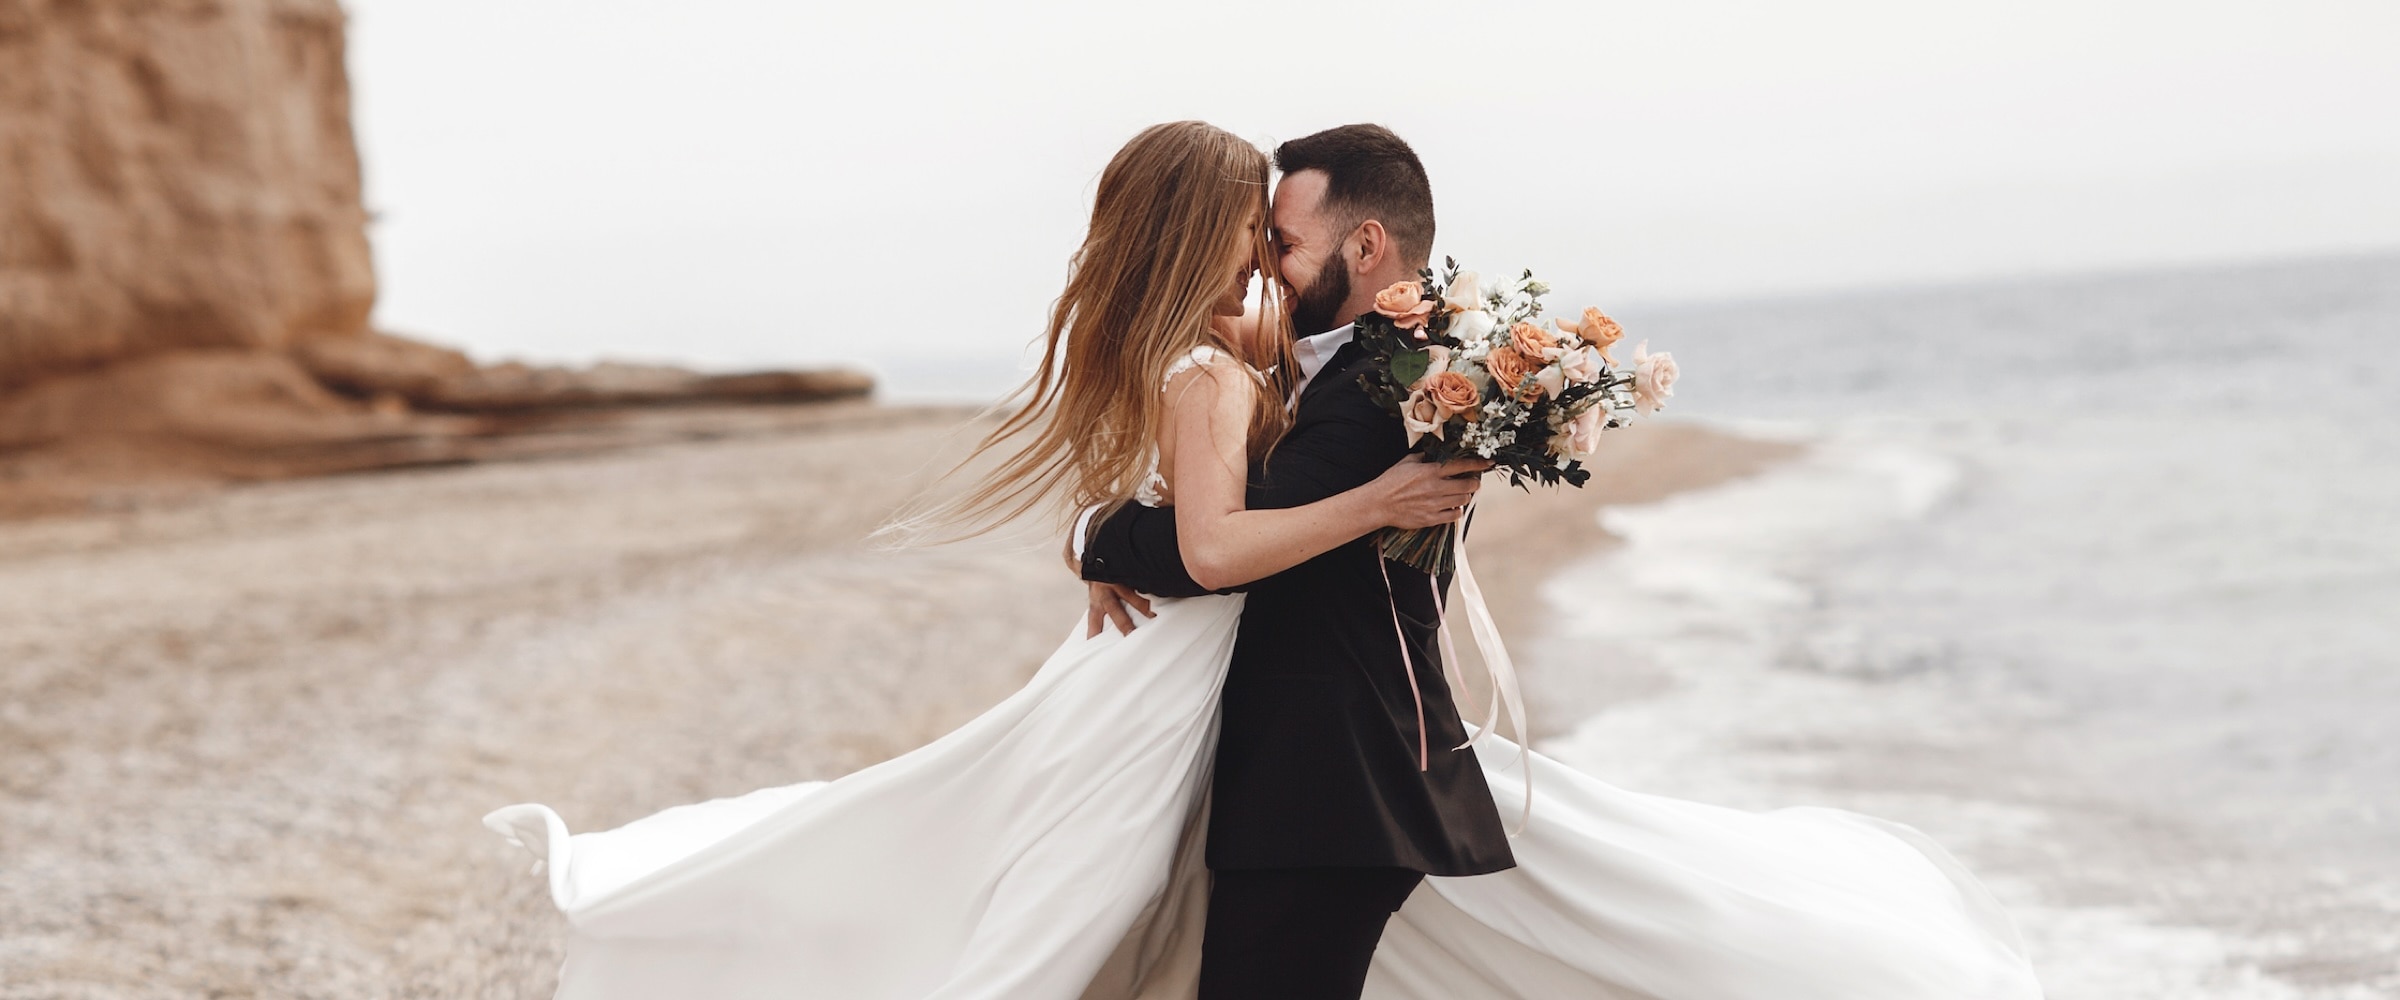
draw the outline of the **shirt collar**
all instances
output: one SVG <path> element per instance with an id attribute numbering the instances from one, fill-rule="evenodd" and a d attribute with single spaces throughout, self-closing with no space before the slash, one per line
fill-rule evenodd
<path id="1" fill-rule="evenodd" d="M 1313 379 L 1326 366 L 1337 351 L 1353 339 L 1355 332 L 1355 324 L 1347 324 L 1336 329 L 1294 341 L 1292 352 L 1303 382 Z"/>

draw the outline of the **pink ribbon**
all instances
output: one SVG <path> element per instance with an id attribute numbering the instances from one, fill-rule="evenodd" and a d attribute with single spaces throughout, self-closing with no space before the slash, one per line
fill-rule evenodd
<path id="1" fill-rule="evenodd" d="M 1396 637 L 1402 652 L 1413 699 L 1415 699 L 1421 772 L 1429 770 L 1428 738 L 1421 691 L 1417 682 L 1414 659 L 1400 622 L 1396 606 L 1396 596 L 1393 591 L 1388 572 L 1387 561 L 1379 553 L 1377 563 L 1387 590 L 1387 600 Z"/>
<path id="2" fill-rule="evenodd" d="M 1524 704 L 1513 665 L 1470 566 L 1463 537 L 1458 534 L 1457 521 L 1451 527 L 1458 584 L 1472 634 L 1491 680 L 1492 698 L 1486 711 L 1476 712 L 1477 700 L 1464 677 L 1447 621 L 1447 604 L 1442 599 L 1438 581 L 1428 575 L 1437 613 L 1437 631 L 1444 660 L 1444 674 L 1465 711 L 1462 717 L 1479 714 L 1484 717 L 1475 734 L 1452 750 L 1468 749 L 1495 731 L 1504 708 L 1518 748 L 1517 761 L 1524 769 L 1524 800 L 1518 824 L 1508 835 L 1519 836 L 1529 824 L 1532 800 L 1532 768 L 1526 755 L 1529 745 Z M 1378 558 L 1378 569 L 1383 575 L 1396 638 L 1399 642 L 1416 706 L 1421 772 L 1429 769 L 1428 735 L 1414 658 L 1401 625 L 1385 560 Z"/>
<path id="3" fill-rule="evenodd" d="M 1475 641 L 1492 681 L 1493 699 L 1484 723 L 1462 747 L 1472 745 L 1494 731 L 1501 710 L 1505 707 L 1518 750 L 1516 763 L 1523 765 L 1524 799 L 1518 826 L 1508 834 L 1516 837 L 1529 825 L 1532 802 L 1532 769 L 1528 753 L 1530 744 L 1523 700 L 1512 660 L 1506 650 L 1469 563 L 1463 537 L 1454 537 L 1454 549 L 1460 593 Z M 1446 630 L 1446 614 L 1442 624 Z"/>

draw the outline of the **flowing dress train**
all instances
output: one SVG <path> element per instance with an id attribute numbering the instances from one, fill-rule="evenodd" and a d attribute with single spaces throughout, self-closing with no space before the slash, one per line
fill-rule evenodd
<path id="1" fill-rule="evenodd" d="M 572 930 L 558 995 L 573 1000 L 656 997 L 1121 1000 L 1192 997 L 1207 881 L 1200 859 L 1218 706 L 1244 596 L 1164 599 L 1132 635 L 1072 633 L 1023 689 L 933 744 L 829 782 L 809 782 L 670 809 L 610 831 L 572 835 L 552 809 L 527 803 L 494 811 L 485 824 L 532 852 Z M 1819 807 L 1749 812 L 1621 790 L 1493 735 L 1476 751 L 1504 816 L 1522 804 L 1521 765 L 1534 768 L 1537 792 L 1531 823 L 1512 845 L 1519 867 L 1493 875 L 1428 879 L 1395 917 L 1375 957 L 1365 995 L 1388 1000 L 1580 997 L 1675 1000 L 2030 1000 L 2041 995 L 2007 915 L 1968 871 L 1913 828 Z"/>

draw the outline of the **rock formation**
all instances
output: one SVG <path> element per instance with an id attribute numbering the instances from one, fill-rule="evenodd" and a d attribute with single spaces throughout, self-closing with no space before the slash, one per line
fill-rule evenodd
<path id="1" fill-rule="evenodd" d="M 179 348 L 281 349 L 308 338 L 363 331 L 375 293 L 349 109 L 342 12 L 335 0 L 0 0 L 0 389 L 49 375 Z"/>
<path id="2" fill-rule="evenodd" d="M 330 387 L 361 397 L 437 412 L 510 413 L 549 409 L 680 404 L 702 402 L 800 402 L 866 395 L 873 385 L 863 374 L 838 371 L 772 371 L 710 376 L 675 367 L 607 362 L 582 370 L 508 363 L 480 367 L 460 352 L 386 334 L 371 333 L 358 336 L 312 339 L 296 346 L 292 355 L 312 375 Z"/>
<path id="3" fill-rule="evenodd" d="M 525 453 L 490 441 L 542 423 L 528 414 L 599 410 L 666 403 L 800 401 L 862 397 L 872 388 L 865 376 L 837 371 L 709 376 L 670 368 L 608 364 L 585 370 L 475 363 L 456 351 L 369 330 L 375 292 L 345 66 L 344 15 L 336 0 L 0 0 L 0 488 L 40 479 L 52 487 L 100 473 L 115 481 L 169 473 L 203 479 L 256 478 Z"/>

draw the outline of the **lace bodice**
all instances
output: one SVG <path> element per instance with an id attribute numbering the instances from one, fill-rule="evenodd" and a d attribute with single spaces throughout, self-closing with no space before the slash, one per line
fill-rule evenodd
<path id="1" fill-rule="evenodd" d="M 1211 364 L 1223 359 L 1240 365 L 1254 378 L 1264 384 L 1265 380 L 1261 373 L 1213 346 L 1200 344 L 1168 366 L 1160 381 L 1160 390 L 1162 394 L 1176 377 L 1196 366 Z M 1154 441 L 1148 451 L 1149 470 L 1134 494 L 1134 500 L 1142 505 L 1155 508 L 1170 504 L 1171 491 L 1160 470 L 1160 451 Z"/>

